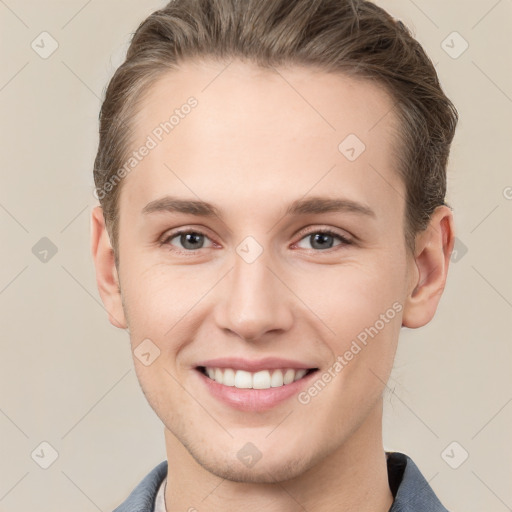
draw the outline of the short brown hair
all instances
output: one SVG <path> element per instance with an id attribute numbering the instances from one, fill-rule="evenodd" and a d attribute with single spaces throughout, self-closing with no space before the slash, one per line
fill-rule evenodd
<path id="1" fill-rule="evenodd" d="M 122 180 L 107 193 L 105 187 L 126 160 L 135 114 L 145 91 L 166 72 L 178 69 L 180 63 L 188 59 L 213 59 L 225 61 L 236 58 L 253 62 L 264 68 L 282 65 L 304 65 L 369 80 L 382 86 L 392 98 L 400 129 L 397 171 L 405 185 L 405 238 L 408 249 L 413 251 L 416 233 L 425 230 L 435 207 L 445 204 L 447 160 L 458 119 L 457 111 L 442 89 L 432 62 L 406 27 L 372 2 L 363 0 L 173 0 L 142 22 L 133 36 L 124 62 L 116 71 L 107 88 L 100 114 L 99 145 L 94 165 L 94 178 L 106 224 L 118 265 L 118 203 Z"/>

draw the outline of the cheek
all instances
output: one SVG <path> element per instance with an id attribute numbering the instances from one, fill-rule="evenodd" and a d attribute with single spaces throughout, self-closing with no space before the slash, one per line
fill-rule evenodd
<path id="1" fill-rule="evenodd" d="M 351 282 L 353 286 L 350 292 L 344 295 L 344 310 L 339 314 L 335 330 L 339 331 L 340 335 L 334 348 L 337 355 L 342 355 L 345 367 L 343 371 L 347 374 L 364 372 L 370 377 L 369 369 L 386 380 L 392 364 L 400 331 L 403 306 L 403 297 L 401 293 L 404 279 L 403 270 L 400 266 L 389 264 L 389 260 L 382 258 L 375 266 L 367 268 L 364 274 L 358 274 L 358 278 Z M 378 379 L 374 378 L 373 384 L 380 386 Z"/>
<path id="2" fill-rule="evenodd" d="M 381 257 L 376 257 L 373 261 L 353 262 L 323 270 L 318 272 L 313 279 L 311 274 L 300 277 L 298 289 L 298 293 L 318 316 L 335 332 L 335 336 L 342 341 L 357 335 L 360 330 L 375 323 L 379 317 L 392 307 L 394 303 L 403 301 L 402 291 L 405 283 L 405 267 L 389 258 Z M 397 306 L 392 312 L 396 312 Z"/>
<path id="3" fill-rule="evenodd" d="M 166 325 L 170 328 L 177 319 L 184 315 L 200 297 L 206 284 L 199 277 L 197 273 L 191 272 L 191 267 L 187 267 L 189 272 L 180 271 L 178 268 L 161 265 L 148 266 L 137 265 L 135 263 L 125 268 L 126 279 L 123 280 L 123 294 L 132 318 L 132 322 L 141 329 L 146 324 L 153 332 L 156 327 Z"/>
<path id="4" fill-rule="evenodd" d="M 383 254 L 373 262 L 337 268 L 324 283 L 323 294 L 318 294 L 319 299 L 314 311 L 334 333 L 324 339 L 329 346 L 333 363 L 330 369 L 335 376 L 331 390 L 341 401 L 349 403 L 356 407 L 370 406 L 382 391 L 384 384 L 388 379 L 392 367 L 400 332 L 403 304 L 401 292 L 404 280 L 403 269 L 393 258 L 387 258 Z"/>
<path id="5" fill-rule="evenodd" d="M 167 265 L 159 264 L 151 266 L 134 266 L 125 268 L 127 277 L 123 286 L 123 292 L 128 310 L 131 346 L 139 380 L 148 393 L 155 389 L 155 401 L 158 394 L 157 389 L 163 385 L 165 389 L 173 386 L 173 378 L 166 372 L 171 371 L 176 378 L 180 379 L 182 375 L 174 374 L 178 369 L 184 347 L 194 339 L 197 328 L 208 314 L 201 299 L 209 291 L 216 276 L 211 276 L 205 272 L 195 272 L 192 266 L 178 268 Z M 150 366 L 146 367 L 137 358 L 137 354 L 142 351 L 146 339 L 156 346 L 153 350 L 159 355 Z"/>

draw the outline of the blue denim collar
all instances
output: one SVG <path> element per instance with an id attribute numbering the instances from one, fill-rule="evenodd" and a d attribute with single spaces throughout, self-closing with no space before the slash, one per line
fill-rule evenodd
<path id="1" fill-rule="evenodd" d="M 389 484 L 395 500 L 388 512 L 448 512 L 438 499 L 427 481 L 411 458 L 401 452 L 386 452 Z M 168 465 L 167 461 L 162 461 L 140 482 L 124 502 L 112 512 L 153 512 L 155 499 L 160 485 L 167 475 Z"/>
<path id="2" fill-rule="evenodd" d="M 438 499 L 433 490 L 416 465 L 410 457 L 400 452 L 387 452 L 387 458 L 388 476 L 390 487 L 394 496 L 394 501 L 388 512 L 448 512 Z"/>

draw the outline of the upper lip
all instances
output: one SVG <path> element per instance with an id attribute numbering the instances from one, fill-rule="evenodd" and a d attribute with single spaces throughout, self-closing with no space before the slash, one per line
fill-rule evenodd
<path id="1" fill-rule="evenodd" d="M 219 358 L 207 360 L 197 363 L 196 367 L 200 366 L 214 368 L 229 368 L 237 370 L 243 370 L 251 372 L 254 372 L 262 370 L 281 369 L 308 369 L 317 368 L 316 364 L 305 363 L 295 360 L 272 357 L 256 360 L 228 357 L 226 358 Z"/>

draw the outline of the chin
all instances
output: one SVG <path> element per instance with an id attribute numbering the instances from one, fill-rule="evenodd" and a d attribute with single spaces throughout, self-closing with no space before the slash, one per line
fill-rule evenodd
<path id="1" fill-rule="evenodd" d="M 299 453 L 291 448 L 290 453 L 285 453 L 281 450 L 277 449 L 271 451 L 271 456 L 266 456 L 265 451 L 260 458 L 251 465 L 247 465 L 240 461 L 236 453 L 217 453 L 212 449 L 205 452 L 204 447 L 197 450 L 186 448 L 198 464 L 210 473 L 220 478 L 239 483 L 256 483 L 260 484 L 281 482 L 296 478 L 308 470 L 313 463 L 308 454 Z"/>
<path id="2" fill-rule="evenodd" d="M 242 483 L 269 484 L 283 482 L 298 477 L 308 469 L 304 461 L 282 461 L 271 464 L 264 462 L 262 457 L 252 468 L 244 467 L 236 461 L 237 463 L 226 461 L 222 464 L 218 463 L 209 463 L 212 461 L 197 461 L 207 470 L 216 476 L 233 482 Z"/>

